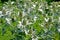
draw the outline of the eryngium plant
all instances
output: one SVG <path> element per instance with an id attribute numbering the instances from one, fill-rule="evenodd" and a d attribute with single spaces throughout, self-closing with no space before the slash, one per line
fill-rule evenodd
<path id="1" fill-rule="evenodd" d="M 59 40 L 60 32 L 60 4 L 59 6 L 60 2 L 54 2 L 50 4 L 52 5 L 48 5 L 46 1 L 37 1 L 25 0 L 21 1 L 23 0 L 19 1 L 15 1 L 17 2 L 11 1 L 9 1 L 4 4 L 3 5 L 3 6 L 0 12 L 0 40 Z"/>

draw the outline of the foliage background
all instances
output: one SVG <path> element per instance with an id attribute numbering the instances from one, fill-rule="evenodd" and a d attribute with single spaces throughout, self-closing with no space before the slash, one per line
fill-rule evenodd
<path id="1" fill-rule="evenodd" d="M 7 2 L 2 3 L 0 0 L 0 40 L 59 40 L 60 38 L 60 2 L 56 2 L 52 1 L 48 0 L 50 1 L 46 0 L 20 0 L 12 1 L 10 0 Z"/>

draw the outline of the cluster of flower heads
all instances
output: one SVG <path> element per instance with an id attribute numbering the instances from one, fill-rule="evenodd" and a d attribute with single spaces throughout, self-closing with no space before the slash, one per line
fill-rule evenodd
<path id="1" fill-rule="evenodd" d="M 6 33 L 6 29 L 12 33 L 12 36 L 15 36 L 10 39 L 17 40 L 56 40 L 54 39 L 59 40 L 60 27 L 59 23 L 60 25 L 60 4 L 59 6 L 60 2 L 56 3 L 58 2 L 54 2 L 50 4 L 52 5 L 48 5 L 46 1 L 42 1 L 38 2 L 39 1 L 35 2 L 30 1 L 32 0 L 29 1 L 22 1 L 17 3 L 13 1 L 14 2 L 10 2 L 3 4 L 2 10 L 0 12 L 0 25 L 4 25 L 2 26 L 4 27 L 0 26 L 1 28 L 0 29 L 2 29 L 4 31 L 5 29 L 5 32 L 3 32 L 2 31 L 2 35 L 6 34 Z"/>

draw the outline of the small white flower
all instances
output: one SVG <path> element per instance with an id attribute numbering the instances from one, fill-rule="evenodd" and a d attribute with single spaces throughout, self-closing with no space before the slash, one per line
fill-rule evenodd
<path id="1" fill-rule="evenodd" d="M 33 7 L 36 7 L 35 3 L 34 5 L 33 3 Z"/>
<path id="2" fill-rule="evenodd" d="M 0 15 L 0 17 L 1 17 L 5 15 Z"/>
<path id="3" fill-rule="evenodd" d="M 60 5 L 57 6 L 60 7 Z"/>
<path id="4" fill-rule="evenodd" d="M 0 13 L 0 17 L 4 16 L 3 15 L 1 10 Z"/>
<path id="5" fill-rule="evenodd" d="M 25 2 L 24 7 L 26 7 L 27 6 Z"/>
<path id="6" fill-rule="evenodd" d="M 27 20 L 26 23 L 26 25 L 29 25 L 33 23 L 28 21 L 30 20 Z"/>
<path id="7" fill-rule="evenodd" d="M 45 21 L 48 22 L 49 18 L 45 18 Z"/>
<path id="8" fill-rule="evenodd" d="M 37 17 L 35 15 L 34 17 L 34 21 L 36 21 Z"/>
<path id="9" fill-rule="evenodd" d="M 14 4 L 14 1 L 12 1 L 11 4 Z"/>
<path id="10" fill-rule="evenodd" d="M 10 11 L 6 11 L 6 15 L 9 15 L 10 17 L 11 13 Z"/>
<path id="11" fill-rule="evenodd" d="M 32 40 L 39 40 L 36 38 L 32 38 Z"/>
<path id="12" fill-rule="evenodd" d="M 59 33 L 60 31 L 60 29 L 58 28 Z"/>
<path id="13" fill-rule="evenodd" d="M 53 6 L 50 6 L 51 9 Z"/>
<path id="14" fill-rule="evenodd" d="M 5 7 L 2 8 L 5 10 Z"/>
<path id="15" fill-rule="evenodd" d="M 42 26 L 40 27 L 44 27 L 44 25 L 43 24 L 38 24 Z"/>
<path id="16" fill-rule="evenodd" d="M 17 14 L 19 17 L 19 12 Z"/>
<path id="17" fill-rule="evenodd" d="M 39 2 L 34 2 L 37 4 Z"/>
<path id="18" fill-rule="evenodd" d="M 2 11 L 0 11 L 0 14 L 2 14 Z"/>
<path id="19" fill-rule="evenodd" d="M 42 12 L 43 12 L 43 10 L 39 8 L 38 10 Z"/>
<path id="20" fill-rule="evenodd" d="M 21 27 L 22 26 L 22 22 L 19 21 L 19 27 Z"/>
<path id="21" fill-rule="evenodd" d="M 27 13 L 23 11 L 23 12 L 22 16 L 23 14 L 23 18 L 26 14 Z"/>
<path id="22" fill-rule="evenodd" d="M 31 39 L 33 40 L 38 40 L 38 37 L 34 38 Z"/>
<path id="23" fill-rule="evenodd" d="M 24 30 L 26 34 L 27 35 L 29 31 L 30 30 Z"/>
<path id="24" fill-rule="evenodd" d="M 11 19 L 10 18 L 6 18 L 7 23 L 10 24 Z"/>

